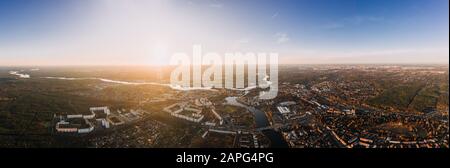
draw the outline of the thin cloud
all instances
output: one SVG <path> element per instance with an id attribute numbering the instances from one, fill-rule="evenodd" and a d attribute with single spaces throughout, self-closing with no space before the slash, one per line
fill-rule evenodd
<path id="1" fill-rule="evenodd" d="M 327 29 L 337 29 L 346 27 L 351 26 L 363 25 L 364 24 L 374 22 L 379 22 L 384 21 L 384 17 L 370 16 L 363 16 L 357 15 L 355 16 L 347 17 L 335 22 L 328 23 L 322 26 L 322 28 Z"/>
<path id="2" fill-rule="evenodd" d="M 271 16 L 271 19 L 274 19 L 280 14 L 277 12 L 275 13 Z"/>
<path id="3" fill-rule="evenodd" d="M 277 45 L 278 44 L 280 44 L 288 42 L 290 39 L 286 33 L 276 33 L 275 36 Z"/>
<path id="4" fill-rule="evenodd" d="M 210 4 L 210 7 L 215 8 L 222 8 L 223 6 L 223 4 L 215 3 L 214 4 Z"/>
<path id="5" fill-rule="evenodd" d="M 215 0 L 209 4 L 210 7 L 215 8 L 222 8 L 224 5 L 221 3 L 220 3 Z"/>
<path id="6" fill-rule="evenodd" d="M 241 38 L 235 41 L 232 46 L 233 49 L 238 49 L 250 43 L 250 39 L 246 37 L 242 37 L 244 38 Z"/>

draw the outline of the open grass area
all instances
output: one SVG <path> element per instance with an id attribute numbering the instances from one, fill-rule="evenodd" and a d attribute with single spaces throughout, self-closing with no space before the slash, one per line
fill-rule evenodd
<path id="1" fill-rule="evenodd" d="M 420 91 L 424 85 L 422 84 L 413 84 L 409 85 L 395 86 L 384 91 L 379 95 L 376 97 L 369 100 L 369 103 L 378 106 L 394 106 L 400 108 L 407 108 L 414 99 L 414 98 Z"/>

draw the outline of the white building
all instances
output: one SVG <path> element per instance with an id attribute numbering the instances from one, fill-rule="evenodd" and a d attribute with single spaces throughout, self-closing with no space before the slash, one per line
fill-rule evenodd
<path id="1" fill-rule="evenodd" d="M 60 121 L 56 124 L 56 128 L 57 132 L 74 133 L 89 133 L 93 131 L 94 129 L 94 125 L 88 120 L 92 120 L 94 119 L 97 121 L 101 122 L 102 126 L 106 128 L 110 127 L 109 121 L 105 119 L 107 118 L 107 117 L 110 113 L 110 111 L 108 107 L 92 107 L 90 108 L 91 114 L 85 115 L 79 114 L 71 115 L 67 115 L 66 118 L 68 120 L 64 120 L 60 115 Z M 69 121 L 73 119 L 79 119 L 84 120 L 85 123 L 87 127 L 82 128 L 78 128 L 80 124 L 71 125 L 73 124 Z M 101 111 L 104 113 L 105 117 L 99 118 L 96 119 L 96 111 Z"/>
<path id="2" fill-rule="evenodd" d="M 289 109 L 289 108 L 282 106 L 278 106 L 277 108 L 280 113 L 283 114 L 287 114 L 291 112 Z"/>
<path id="3" fill-rule="evenodd" d="M 215 117 L 219 120 L 219 124 L 222 125 L 223 123 L 223 118 L 213 109 L 211 109 L 211 110 Z"/>
<path id="4" fill-rule="evenodd" d="M 61 121 L 59 121 L 56 125 L 56 129 L 58 132 L 69 133 L 77 132 L 78 130 L 78 128 L 70 127 L 65 127 L 71 124 L 70 123 L 63 120 Z"/>
<path id="5" fill-rule="evenodd" d="M 61 120 L 56 124 L 56 128 L 57 132 L 66 133 L 89 133 L 93 131 L 94 130 L 94 126 L 88 121 L 85 118 L 84 121 L 88 126 L 89 127 L 82 128 L 78 128 L 77 125 L 72 125 L 70 121 Z M 77 119 L 82 119 L 81 117 Z M 72 118 L 70 119 L 74 119 L 76 118 Z"/>

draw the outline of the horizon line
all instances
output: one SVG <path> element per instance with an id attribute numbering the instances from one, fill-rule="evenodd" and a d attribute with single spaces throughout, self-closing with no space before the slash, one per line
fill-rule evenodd
<path id="1" fill-rule="evenodd" d="M 33 65 L 29 64 L 31 65 L 0 65 L 0 67 L 97 67 L 119 66 L 123 66 L 150 67 L 159 67 L 176 66 L 180 66 L 178 65 L 161 65 L 141 64 L 65 64 L 57 65 L 59 64 L 39 65 Z M 282 66 L 289 65 L 445 65 L 450 66 L 449 62 L 445 62 L 447 63 L 289 63 L 277 64 Z M 208 65 L 203 65 L 206 66 L 210 66 Z"/>

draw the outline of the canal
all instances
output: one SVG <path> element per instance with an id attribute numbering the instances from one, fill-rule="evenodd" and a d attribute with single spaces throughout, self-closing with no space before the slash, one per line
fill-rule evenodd
<path id="1" fill-rule="evenodd" d="M 254 107 L 245 105 L 245 104 L 240 103 L 237 101 L 237 97 L 227 97 L 226 99 L 225 97 L 226 104 L 230 105 L 235 106 L 246 108 L 246 109 L 254 114 L 256 123 L 256 127 L 259 128 L 270 126 L 270 124 L 266 115 L 264 112 Z M 268 137 L 271 142 L 271 147 L 274 148 L 286 148 L 289 146 L 288 145 L 281 134 L 281 133 L 278 132 L 272 129 L 262 131 L 262 132 L 266 137 Z"/>

